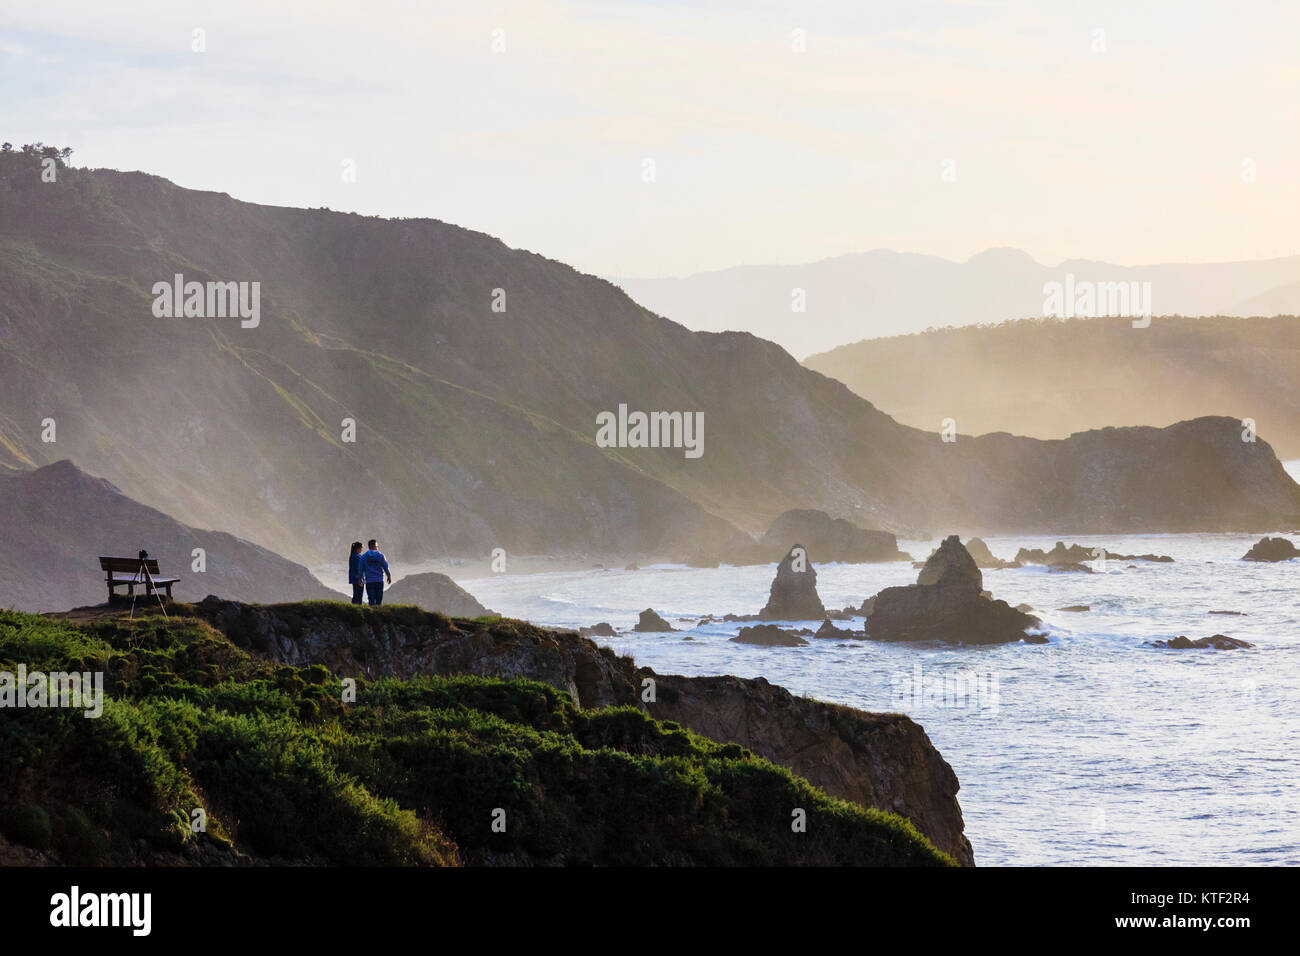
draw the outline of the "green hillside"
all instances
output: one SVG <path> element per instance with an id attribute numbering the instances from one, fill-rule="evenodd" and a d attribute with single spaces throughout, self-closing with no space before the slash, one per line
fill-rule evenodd
<path id="1" fill-rule="evenodd" d="M 960 428 L 973 434 L 1004 431 L 1050 439 L 1112 425 L 1162 426 L 1203 415 L 1250 417 L 1283 459 L 1300 457 L 1300 425 L 1293 412 L 1300 403 L 1300 317 L 1284 316 L 1243 318 L 1156 316 L 1148 328 L 1133 329 L 1131 319 L 1018 320 L 985 327 L 954 328 L 859 342 L 807 358 L 805 365 L 841 381 L 904 423 L 928 428 L 958 406 Z"/>
<path id="2" fill-rule="evenodd" d="M 354 702 L 345 702 L 343 682 L 323 666 L 279 667 L 250 655 L 178 604 L 171 618 L 112 615 L 81 622 L 0 611 L 0 671 L 104 671 L 106 700 L 98 719 L 67 709 L 7 709 L 0 721 L 0 756 L 8 781 L 0 796 L 0 863 L 132 864 L 136 863 L 406 865 L 561 863 L 573 865 L 732 864 L 946 865 L 952 863 L 900 817 L 837 800 L 735 744 L 721 745 L 628 707 L 582 711 L 557 689 L 541 683 L 460 677 L 361 682 Z M 400 606 L 365 612 L 347 605 L 318 604 L 314 613 L 422 615 Z M 510 628 L 510 622 L 455 621 L 458 628 Z M 189 823 L 198 806 L 206 812 L 206 832 L 196 833 Z M 806 833 L 790 827 L 794 808 L 807 811 Z M 504 811 L 504 833 L 492 829 L 496 810 Z"/>

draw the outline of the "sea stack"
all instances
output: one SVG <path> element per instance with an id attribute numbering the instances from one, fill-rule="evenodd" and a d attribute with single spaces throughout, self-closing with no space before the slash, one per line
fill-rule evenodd
<path id="1" fill-rule="evenodd" d="M 655 611 L 651 607 L 640 612 L 638 623 L 634 626 L 633 630 L 639 632 L 648 632 L 652 633 L 671 632 L 676 630 Z"/>
<path id="2" fill-rule="evenodd" d="M 1005 601 L 991 599 L 982 594 L 982 574 L 958 536 L 947 537 L 922 568 L 916 585 L 887 588 L 878 593 L 868 624 L 869 637 L 876 640 L 899 641 L 939 641 L 956 644 L 992 644 L 1025 640 L 1035 643 L 1046 643 L 1046 638 L 1026 636 L 1026 629 L 1039 624 L 1038 619 L 1009 606 Z"/>
<path id="3" fill-rule="evenodd" d="M 1300 556 L 1300 552 L 1290 540 L 1282 537 L 1266 537 L 1258 542 L 1243 556 L 1242 560 L 1268 562 L 1274 562 L 1288 560 Z"/>
<path id="4" fill-rule="evenodd" d="M 816 572 L 803 545 L 795 544 L 779 564 L 770 591 L 769 601 L 759 614 L 759 619 L 764 621 L 785 620 L 823 620 L 827 615 L 816 589 Z"/>

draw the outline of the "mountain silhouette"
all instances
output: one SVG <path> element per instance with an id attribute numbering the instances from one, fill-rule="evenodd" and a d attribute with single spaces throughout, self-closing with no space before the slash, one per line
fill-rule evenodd
<path id="1" fill-rule="evenodd" d="M 1288 479 L 1265 440 L 1245 447 L 1232 418 L 1205 419 L 1164 430 L 1109 430 L 1052 443 L 1003 435 L 970 438 L 955 407 L 957 442 L 900 424 L 838 382 L 801 366 L 777 345 L 744 332 L 696 333 L 644 309 L 611 283 L 473 231 L 432 220 L 388 220 L 334 212 L 261 206 L 178 186 L 148 174 L 60 167 L 57 183 L 43 183 L 31 156 L 0 154 L 0 466 L 22 471 L 65 458 L 186 525 L 220 528 L 299 562 L 339 561 L 351 539 L 376 537 L 396 560 L 489 554 L 726 555 L 791 508 L 815 508 L 865 527 L 894 531 L 1163 530 L 1266 526 L 1273 515 L 1300 513 L 1300 488 Z M 691 459 L 680 448 L 600 447 L 596 441 L 598 415 L 633 410 L 704 414 L 703 455 Z M 255 328 L 234 317 L 158 317 L 155 288 L 184 282 L 260 283 L 260 313 Z"/>

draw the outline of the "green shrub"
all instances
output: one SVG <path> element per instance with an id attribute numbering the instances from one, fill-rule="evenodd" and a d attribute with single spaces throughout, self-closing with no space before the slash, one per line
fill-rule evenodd
<path id="1" fill-rule="evenodd" d="M 359 681 L 357 702 L 341 704 L 338 680 L 321 664 L 299 669 L 258 659 L 196 617 L 115 619 L 84 625 L 0 611 L 0 660 L 39 661 L 46 670 L 72 669 L 71 662 L 103 661 L 111 675 L 103 715 L 92 721 L 59 709 L 15 710 L 0 721 L 0 766 L 23 776 L 32 793 L 59 793 L 63 807 L 53 825 L 40 806 L 9 807 L 0 822 L 9 839 L 56 852 L 65 863 L 138 863 L 140 841 L 165 852 L 197 838 L 188 825 L 193 806 L 207 807 L 210 840 L 266 861 L 363 865 L 454 865 L 464 854 L 492 850 L 591 865 L 855 863 L 950 864 L 903 818 L 839 801 L 735 744 L 718 744 L 671 722 L 657 722 L 633 706 L 581 711 L 564 692 L 540 682 L 463 676 Z M 452 626 L 445 618 L 403 606 L 371 612 L 331 601 L 281 607 L 287 617 L 357 620 L 366 628 L 406 617 L 434 627 Z M 495 621 L 478 625 L 503 638 L 530 625 Z M 792 833 L 789 814 L 797 806 L 807 812 L 807 833 Z M 493 813 L 505 811 L 506 832 L 492 830 Z"/>
<path id="2" fill-rule="evenodd" d="M 49 815 L 43 808 L 37 805 L 24 804 L 7 808 L 0 816 L 0 826 L 7 838 L 16 843 L 40 850 L 48 849 L 52 841 L 52 827 Z"/>

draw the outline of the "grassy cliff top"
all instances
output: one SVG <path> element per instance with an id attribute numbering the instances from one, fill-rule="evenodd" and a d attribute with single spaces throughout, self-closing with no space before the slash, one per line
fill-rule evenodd
<path id="1" fill-rule="evenodd" d="M 80 709 L 0 708 L 0 759 L 11 782 L 0 795 L 0 862 L 108 864 L 155 863 L 295 863 L 349 865 L 451 865 L 469 863 L 784 865 L 794 864 L 939 865 L 952 863 L 901 817 L 832 798 L 804 780 L 734 744 L 722 745 L 629 707 L 583 710 L 554 687 L 527 680 L 426 677 L 357 682 L 354 701 L 345 698 L 345 681 L 323 666 L 281 667 L 246 651 L 179 604 L 168 621 L 153 613 L 130 620 L 116 612 L 77 620 L 0 611 L 0 672 L 103 672 L 103 716 L 89 719 Z M 303 605 L 306 614 L 356 614 L 351 605 Z M 392 606 L 363 613 L 409 617 L 413 609 Z M 206 813 L 206 832 L 195 832 L 190 823 L 197 807 Z M 806 813 L 806 833 L 791 829 L 796 808 Z M 484 626 L 455 619 L 453 627 Z"/>

